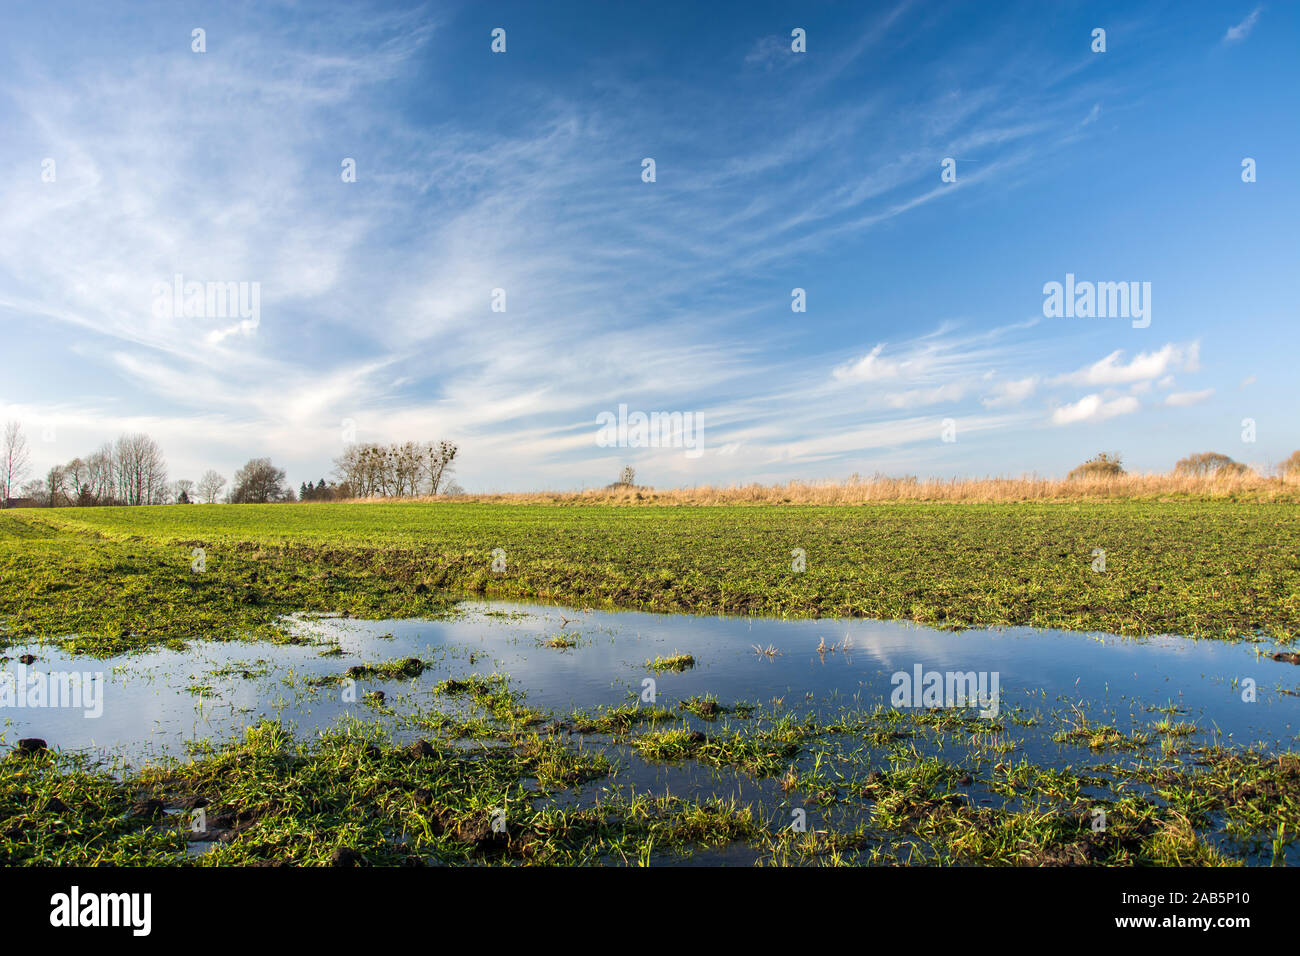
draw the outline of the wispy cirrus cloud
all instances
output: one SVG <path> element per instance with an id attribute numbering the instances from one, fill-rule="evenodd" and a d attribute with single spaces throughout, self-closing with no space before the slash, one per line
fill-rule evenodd
<path id="1" fill-rule="evenodd" d="M 836 367 L 832 372 L 834 378 L 843 382 L 873 382 L 897 378 L 910 369 L 913 359 L 894 359 L 881 357 L 886 345 L 883 342 L 873 347 L 867 354 L 856 360 Z"/>
<path id="2" fill-rule="evenodd" d="M 100 57 L 14 60 L 0 114 L 8 136 L 0 152 L 0 318 L 20 352 L 46 354 L 63 388 L 38 401 L 7 387 L 0 401 L 36 419 L 60 419 L 78 436 L 144 423 L 167 442 L 178 471 L 239 465 L 250 454 L 276 454 L 318 478 L 338 449 L 343 419 L 374 440 L 446 435 L 466 445 L 462 481 L 480 487 L 599 481 L 632 459 L 686 482 L 790 476 L 824 468 L 970 466 L 983 439 L 1131 413 L 1110 387 L 1145 385 L 1197 367 L 1197 343 L 1111 354 L 1079 370 L 1077 355 L 1101 355 L 1118 342 L 1096 338 L 1095 351 L 1049 344 L 1058 330 L 1011 321 L 1023 304 L 1013 283 L 986 302 L 958 293 L 960 264 L 937 259 L 923 276 L 890 274 L 930 255 L 929 242 L 955 221 L 977 222 L 1098 133 L 1102 103 L 1111 118 L 1115 79 L 1042 53 L 1016 23 L 993 24 L 991 34 L 942 36 L 943 20 L 921 4 L 901 3 L 836 34 L 812 31 L 809 55 L 790 53 L 788 37 L 765 21 L 709 45 L 696 68 L 660 71 L 593 54 L 576 84 L 521 57 L 444 63 L 454 49 L 485 44 L 453 16 L 433 22 L 424 8 L 332 6 L 310 30 L 284 20 L 281 6 L 242 8 L 216 31 L 207 57 L 195 57 L 164 27 L 145 19 L 104 40 Z M 623 402 L 642 409 L 693 410 L 705 417 L 708 453 L 696 463 L 656 450 L 596 449 L 594 416 Z M 260 282 L 261 322 L 158 317 L 150 312 L 151 288 L 178 273 L 197 280 Z M 56 185 L 31 175 L 42 155 L 58 157 Z M 789 311 L 791 287 L 808 286 L 809 313 Z M 957 183 L 939 181 L 940 160 L 958 157 Z M 940 443 L 939 421 L 958 421 L 960 441 Z M 358 182 L 340 182 L 342 158 L 358 160 Z M 891 260 L 887 244 L 917 242 L 916 254 Z M 642 183 L 640 161 L 655 156 L 659 180 Z M 894 76 L 933 42 L 943 52 Z M 60 440 L 50 458 L 85 450 Z M 468 76 L 475 89 L 438 97 Z M 504 313 L 491 310 L 494 289 L 509 302 Z"/>
<path id="3" fill-rule="evenodd" d="M 1243 41 L 1250 35 L 1257 23 L 1263 10 L 1263 6 L 1256 6 L 1245 19 L 1235 25 L 1228 28 L 1222 39 L 1223 43 L 1238 43 Z"/>
<path id="4" fill-rule="evenodd" d="M 1019 404 L 1026 400 L 1034 394 L 1038 387 L 1040 379 L 1036 374 L 1024 378 L 996 383 L 981 401 L 986 407 L 994 408 Z"/>
<path id="5" fill-rule="evenodd" d="M 1201 403 L 1212 397 L 1215 392 L 1215 388 L 1208 388 L 1199 391 L 1175 393 L 1169 394 L 1164 400 L 1165 405 L 1173 407 L 1185 407 Z"/>
<path id="6" fill-rule="evenodd" d="M 0 304 L 11 313 L 48 316 L 105 343 L 97 352 L 141 400 L 180 422 L 229 420 L 233 434 L 261 431 L 307 456 L 313 444 L 333 447 L 341 419 L 357 420 L 373 436 L 414 422 L 474 441 L 485 452 L 524 445 L 559 467 L 581 454 L 581 423 L 621 399 L 707 409 L 730 387 L 728 407 L 750 409 L 732 423 L 718 410 L 719 441 L 797 463 L 801 449 L 853 448 L 834 434 L 861 435 L 861 423 L 826 421 L 814 410 L 825 386 L 813 376 L 787 394 L 779 428 L 764 433 L 763 373 L 770 359 L 752 355 L 729 325 L 758 306 L 749 294 L 700 292 L 872 229 L 952 194 L 935 186 L 938 158 L 951 149 L 981 149 L 990 160 L 962 178 L 963 187 L 1051 143 L 1054 122 L 1008 109 L 998 85 L 972 89 L 957 99 L 940 89 L 902 115 L 915 145 L 902 161 L 867 134 L 893 92 L 847 112 L 835 105 L 798 109 L 800 137 L 780 141 L 761 136 L 718 95 L 686 97 L 699 115 L 685 126 L 630 90 L 599 106 L 539 95 L 508 132 L 453 124 L 411 125 L 383 103 L 382 88 L 408 74 L 439 28 L 406 11 L 377 18 L 344 46 L 323 30 L 306 41 L 266 25 L 223 38 L 208 55 L 140 54 L 107 76 L 90 63 L 66 75 L 30 77 L 16 101 L 22 122 L 61 162 L 57 189 L 20 176 L 0 188 L 0 257 L 8 264 Z M 869 399 L 889 435 L 888 413 L 961 400 L 987 349 L 920 341 L 899 359 L 876 349 L 834 371 L 842 385 L 892 379 L 900 386 Z M 262 291 L 262 321 L 206 322 L 150 314 L 151 288 L 178 273 L 203 281 L 258 281 Z M 654 127 L 662 151 L 676 129 L 710 125 L 746 148 L 722 162 L 695 149 L 664 167 L 652 190 L 639 183 L 628 146 Z M 823 69 L 845 70 L 910 12 L 902 3 Z M 322 123 L 339 143 L 381 140 L 358 160 L 358 183 L 340 183 L 338 162 L 354 148 L 320 149 Z M 787 183 L 780 204 L 762 198 L 755 185 L 773 174 Z M 777 55 L 771 38 L 753 48 L 751 66 Z M 490 312 L 489 297 L 498 287 L 507 293 L 507 312 Z M 789 440 L 825 428 L 825 441 Z M 827 76 L 819 72 L 801 81 L 816 89 Z M 240 150 L 228 149 L 230 130 L 238 130 Z M 638 330 L 654 321 L 654 341 Z M 864 145 L 880 160 L 863 164 Z"/>

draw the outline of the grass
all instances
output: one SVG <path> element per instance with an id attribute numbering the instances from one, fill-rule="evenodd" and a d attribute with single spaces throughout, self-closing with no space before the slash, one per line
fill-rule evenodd
<path id="1" fill-rule="evenodd" d="M 1081 720 L 1079 724 L 1069 729 L 1057 732 L 1053 737 L 1056 742 L 1081 744 L 1097 751 L 1118 750 L 1138 750 L 1151 744 L 1151 735 L 1138 731 L 1126 734 L 1113 726 L 1101 724 L 1096 724 Z"/>
<path id="2" fill-rule="evenodd" d="M 576 634 L 557 633 L 547 638 L 541 639 L 538 642 L 539 646 L 547 647 L 553 649 L 564 650 L 573 649 L 579 647 L 581 643 L 581 636 Z"/>
<path id="3" fill-rule="evenodd" d="M 417 658 L 396 659 L 372 664 L 353 665 L 342 674 L 328 675 L 315 679 L 316 684 L 338 684 L 346 679 L 359 680 L 393 680 L 418 677 L 430 664 Z"/>
<path id="4" fill-rule="evenodd" d="M 558 716 L 531 707 L 504 673 L 453 677 L 425 690 L 432 708 L 396 721 L 407 741 L 367 718 L 303 740 L 268 722 L 227 745 L 198 744 L 193 758 L 125 769 L 60 752 L 0 756 L 0 864 L 351 865 L 646 863 L 726 849 L 729 859 L 765 863 L 910 863 L 1194 865 L 1292 861 L 1300 827 L 1300 763 L 1296 756 L 1206 745 L 1174 704 L 1154 708 L 1151 726 L 1122 729 L 1072 710 L 1056 719 L 1007 707 L 995 722 L 955 710 L 846 710 L 828 719 L 698 695 L 663 705 L 625 704 Z M 899 502 L 855 506 L 694 504 L 545 506 L 496 503 L 429 503 L 0 511 L 0 643 L 52 641 L 78 654 L 112 654 L 204 638 L 300 641 L 282 622 L 283 615 L 310 610 L 373 618 L 448 615 L 459 592 L 657 611 L 899 618 L 946 626 L 1028 624 L 1138 634 L 1169 632 L 1221 638 L 1300 634 L 1300 519 L 1289 505 L 1223 500 L 946 504 Z M 677 765 L 684 774 L 703 772 L 749 801 L 626 792 L 619 775 L 637 763 Z M 418 677 L 429 662 L 396 658 L 357 665 L 336 679 L 392 680 Z M 1021 756 L 1013 728 L 1033 729 L 1070 763 L 1043 767 Z M 586 641 L 564 631 L 537 639 L 546 648 L 569 649 Z M 656 671 L 693 667 L 691 654 L 646 661 Z M 206 820 L 202 855 L 190 852 L 195 819 Z M 492 550 L 506 549 L 508 572 L 492 572 Z M 1106 550 L 1106 572 L 1091 570 L 1096 547 Z M 794 548 L 807 554 L 807 570 L 792 571 Z M 398 718 L 377 694 L 371 712 Z M 191 570 L 195 548 L 204 550 L 206 571 Z M 807 827 L 790 827 L 792 811 L 807 815 Z"/>
<path id="5" fill-rule="evenodd" d="M 603 756 L 568 747 L 551 737 L 530 735 L 512 747 L 462 748 L 435 737 L 402 747 L 362 724 L 326 734 L 309 746 L 297 742 L 278 725 L 265 723 L 250 729 L 245 739 L 224 747 L 204 747 L 195 761 L 155 764 L 120 779 L 63 754 L 11 755 L 0 763 L 0 820 L 7 826 L 0 840 L 0 863 L 7 865 L 241 865 L 269 863 L 296 865 L 415 865 L 481 862 L 564 864 L 632 862 L 760 836 L 753 809 L 715 799 L 695 801 L 666 797 L 605 798 L 598 807 L 535 806 L 539 799 L 608 775 L 611 766 Z M 200 857 L 186 852 L 189 841 L 199 839 L 208 850 Z"/>
<path id="6" fill-rule="evenodd" d="M 0 512 L 0 640 L 55 640 L 74 652 L 108 654 L 201 638 L 293 640 L 277 623 L 287 612 L 332 611 L 360 617 L 434 617 L 451 612 L 448 591 L 648 610 L 806 617 L 844 616 L 910 620 L 938 626 L 1031 625 L 1135 635 L 1170 633 L 1215 638 L 1267 636 L 1286 641 L 1300 631 L 1300 513 L 1285 504 L 1195 500 L 996 504 L 875 503 L 856 507 L 780 506 L 564 507 L 460 503 L 315 504 L 279 506 L 47 509 Z M 492 550 L 499 547 L 508 554 L 507 572 L 492 572 Z M 791 552 L 798 547 L 807 553 L 806 572 L 792 571 Z M 191 571 L 194 548 L 204 549 L 206 571 Z M 1094 549 L 1105 550 L 1105 572 L 1093 571 Z"/>
<path id="7" fill-rule="evenodd" d="M 415 742 L 400 743 L 375 726 L 355 720 L 303 742 L 276 723 L 263 721 L 226 746 L 198 743 L 192 760 L 163 760 L 118 774 L 74 754 L 14 751 L 0 760 L 0 865 L 240 865 L 643 864 L 729 848 L 732 859 L 763 863 L 973 863 L 985 865 L 1219 865 L 1281 861 L 1300 835 L 1300 757 L 1214 745 L 1197 747 L 1183 761 L 1152 752 L 1131 765 L 1042 766 L 993 758 L 979 736 L 883 706 L 822 719 L 764 715 L 706 734 L 678 721 L 668 708 L 621 707 L 549 722 L 543 730 L 501 675 L 473 676 L 438 692 L 469 697 L 488 714 L 489 725 L 428 722 Z M 766 795 L 756 801 L 629 794 L 616 786 L 622 748 L 650 762 L 686 763 L 751 777 Z M 810 825 L 791 827 L 796 814 Z"/>
<path id="8" fill-rule="evenodd" d="M 635 738 L 632 745 L 644 759 L 671 762 L 691 759 L 711 766 L 735 768 L 757 777 L 768 777 L 780 773 L 786 766 L 789 758 L 797 752 L 798 746 L 792 736 L 779 730 L 744 733 L 733 731 L 712 736 L 683 727 L 659 731 L 648 731 Z"/>
<path id="9" fill-rule="evenodd" d="M 657 672 L 683 672 L 695 666 L 695 658 L 689 654 L 674 654 L 666 657 L 658 656 L 646 662 L 647 669 Z"/>

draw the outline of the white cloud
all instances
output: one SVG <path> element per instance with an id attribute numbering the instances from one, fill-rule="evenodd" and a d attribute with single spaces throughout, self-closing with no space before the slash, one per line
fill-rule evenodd
<path id="1" fill-rule="evenodd" d="M 958 401 L 965 396 L 966 388 L 962 385 L 953 383 L 929 388 L 913 389 L 901 392 L 890 392 L 884 398 L 884 404 L 888 407 L 898 409 L 910 408 L 933 404 Z"/>
<path id="2" fill-rule="evenodd" d="M 412 124 L 386 84 L 427 78 L 428 11 L 340 20 L 338 36 L 278 29 L 253 4 L 250 23 L 225 32 L 219 71 L 202 57 L 155 54 L 137 37 L 111 57 L 7 71 L 0 121 L 12 141 L 59 158 L 57 186 L 26 176 L 0 177 L 0 315 L 44 354 L 76 364 L 29 412 L 62 414 L 75 444 L 57 449 L 63 460 L 125 429 L 148 429 L 164 441 L 177 474 L 232 467 L 254 454 L 283 455 L 318 478 L 337 451 L 341 419 L 356 419 L 363 440 L 450 437 L 466 443 L 463 484 L 528 483 L 589 473 L 594 412 L 618 406 L 704 411 L 707 442 L 737 462 L 725 475 L 757 478 L 753 465 L 781 457 L 783 466 L 853 456 L 874 445 L 914 442 L 948 461 L 965 450 L 937 443 L 934 421 L 899 420 L 887 412 L 973 396 L 987 370 L 1022 356 L 987 333 L 951 337 L 948 330 L 851 355 L 805 357 L 740 321 L 771 307 L 770 297 L 751 294 L 754 275 L 836 244 L 981 181 L 1008 189 L 1006 171 L 1056 149 L 1104 90 L 1068 91 L 968 70 L 930 94 L 885 86 L 854 108 L 820 107 L 802 93 L 865 55 L 908 8 L 905 3 L 863 36 L 789 74 L 790 102 L 769 101 L 774 121 L 798 120 L 799 137 L 754 135 L 752 117 L 728 112 L 727 93 L 684 84 L 653 96 L 625 76 L 601 75 L 605 95 L 571 102 L 540 83 L 500 122 Z M 151 286 L 178 273 L 197 280 L 258 280 L 263 291 L 260 325 L 162 320 L 150 314 Z M 641 189 L 624 149 L 650 132 L 682 159 L 653 189 Z M 982 152 L 957 185 L 938 186 L 932 161 L 952 144 Z M 357 184 L 341 183 L 336 143 L 364 144 Z M 1022 380 L 992 387 L 984 406 L 1015 405 L 1033 392 Z M 1006 428 L 1028 417 L 990 414 L 962 428 Z M 789 49 L 780 35 L 756 46 L 751 65 Z M 509 313 L 488 311 L 490 289 L 507 289 Z M 707 120 L 713 152 L 691 156 Z M 881 117 L 890 117 L 890 138 L 878 139 Z"/>
<path id="3" fill-rule="evenodd" d="M 1226 43 L 1235 43 L 1240 42 L 1247 38 L 1253 30 L 1262 12 L 1262 6 L 1257 6 L 1244 20 L 1228 29 L 1222 39 Z"/>
<path id="4" fill-rule="evenodd" d="M 981 399 L 982 403 L 987 407 L 999 407 L 1019 404 L 1034 394 L 1038 386 L 1039 380 L 1038 375 L 1025 378 L 997 383 L 989 394 Z"/>
<path id="5" fill-rule="evenodd" d="M 759 67 L 766 70 L 788 67 L 807 60 L 805 55 L 794 52 L 792 48 L 793 36 L 776 34 L 758 38 L 744 58 L 745 65 L 753 67 Z"/>
<path id="6" fill-rule="evenodd" d="M 1215 391 L 1214 387 L 1193 392 L 1172 393 L 1166 397 L 1164 403 L 1169 406 L 1176 407 L 1184 407 L 1200 403 L 1211 397 Z"/>
<path id="7" fill-rule="evenodd" d="M 1092 385 L 1119 385 L 1158 378 L 1170 370 L 1181 367 L 1189 371 L 1199 370 L 1199 342 L 1194 342 L 1189 346 L 1181 347 L 1171 343 L 1154 352 L 1139 354 L 1126 364 L 1122 361 L 1124 350 L 1116 350 L 1100 360 L 1075 372 L 1056 377 L 1053 382 L 1059 384 Z"/>
<path id="8" fill-rule="evenodd" d="M 858 360 L 835 368 L 832 373 L 835 379 L 842 381 L 867 382 L 896 378 L 905 370 L 910 363 L 880 358 L 885 346 L 881 343 L 875 346 L 869 353 Z"/>
<path id="9" fill-rule="evenodd" d="M 1089 421 L 1099 421 L 1134 412 L 1140 407 L 1136 397 L 1126 396 L 1107 401 L 1099 394 L 1093 393 L 1076 402 L 1059 407 L 1052 413 L 1052 423 L 1059 426 Z"/>

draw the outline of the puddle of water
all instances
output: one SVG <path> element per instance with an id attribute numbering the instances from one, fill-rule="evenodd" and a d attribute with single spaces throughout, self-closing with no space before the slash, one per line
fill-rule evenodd
<path id="1" fill-rule="evenodd" d="M 1076 706 L 1092 721 L 1111 723 L 1123 731 L 1149 727 L 1173 706 L 1172 719 L 1197 724 L 1188 742 L 1257 743 L 1270 749 L 1293 749 L 1300 723 L 1299 667 L 1270 660 L 1271 647 L 1166 637 L 1140 640 L 1026 628 L 945 632 L 904 623 L 861 620 L 794 621 L 575 610 L 545 605 L 474 601 L 461 605 L 462 614 L 447 620 L 362 621 L 334 618 L 301 619 L 294 626 L 313 643 L 294 645 L 199 642 L 182 652 L 167 650 L 102 660 L 62 655 L 51 647 L 11 648 L 0 681 L 21 673 L 18 658 L 25 650 L 38 656 L 26 673 L 98 672 L 103 674 L 103 708 L 99 717 L 68 708 L 0 706 L 0 731 L 6 744 L 35 735 L 62 749 L 86 750 L 135 762 L 161 755 L 183 755 L 194 739 L 230 740 L 264 717 L 278 718 L 302 734 L 334 725 L 346 715 L 393 723 L 364 701 L 345 702 L 340 686 L 311 686 L 311 679 L 342 674 L 350 665 L 417 656 L 431 665 L 420 678 L 359 683 L 358 692 L 381 688 L 395 713 L 462 706 L 428 692 L 447 677 L 503 672 L 525 693 L 528 704 L 557 714 L 627 703 L 653 678 L 660 703 L 671 707 L 693 696 L 713 695 L 724 705 L 742 701 L 781 711 L 830 713 L 890 703 L 896 672 L 929 671 L 998 674 L 1002 713 L 1057 712 Z M 1007 723 L 1027 758 L 1055 764 L 1078 750 L 1050 741 L 1059 724 L 1028 728 Z M 697 663 L 682 673 L 650 671 L 647 659 L 689 653 Z M 667 790 L 672 769 L 646 764 L 640 772 L 658 793 Z M 567 650 L 538 645 L 556 633 L 578 638 L 578 646 Z M 1241 681 L 1255 680 L 1257 700 L 1244 702 Z M 837 649 L 818 654 L 820 641 Z M 343 653 L 322 656 L 335 644 Z M 754 648 L 775 648 L 775 657 Z"/>

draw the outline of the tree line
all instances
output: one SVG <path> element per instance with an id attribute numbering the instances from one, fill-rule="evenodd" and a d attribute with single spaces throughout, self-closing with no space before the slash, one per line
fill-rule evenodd
<path id="1" fill-rule="evenodd" d="M 50 468 L 43 477 L 22 483 L 30 469 L 30 451 L 19 423 L 9 422 L 6 426 L 0 451 L 0 496 L 5 504 L 16 497 L 47 506 L 109 504 L 142 505 L 168 503 L 175 491 L 167 481 L 167 465 L 161 449 L 154 440 L 144 433 L 124 434 L 115 441 L 106 443 L 90 454 Z"/>
<path id="2" fill-rule="evenodd" d="M 168 466 L 159 444 L 145 433 L 124 434 L 89 454 L 50 468 L 43 477 L 27 480 L 31 470 L 30 450 L 20 423 L 6 423 L 0 449 L 0 508 L 17 504 L 42 506 L 151 505 L 203 503 L 270 503 L 335 500 L 366 497 L 409 497 L 462 492 L 450 479 L 458 449 L 452 441 L 349 445 L 335 461 L 334 481 L 304 482 L 297 492 L 287 482 L 287 473 L 268 458 L 253 458 L 237 471 L 229 485 L 224 475 L 208 469 L 197 483 L 186 478 L 168 482 Z"/>
<path id="3" fill-rule="evenodd" d="M 1250 467 L 1224 454 L 1215 452 L 1204 452 L 1187 455 L 1175 463 L 1173 473 L 1178 476 L 1205 478 L 1243 477 L 1252 473 Z M 1119 452 L 1102 452 L 1070 471 L 1067 478 L 1072 480 L 1090 478 L 1118 478 L 1127 475 Z M 1295 451 L 1276 468 L 1277 475 L 1284 478 L 1300 476 L 1300 451 Z"/>
<path id="4" fill-rule="evenodd" d="M 450 476 L 459 447 L 448 441 L 419 443 L 409 441 L 384 445 L 369 443 L 351 444 L 335 461 L 335 472 L 348 497 L 409 497 L 438 494 Z"/>

